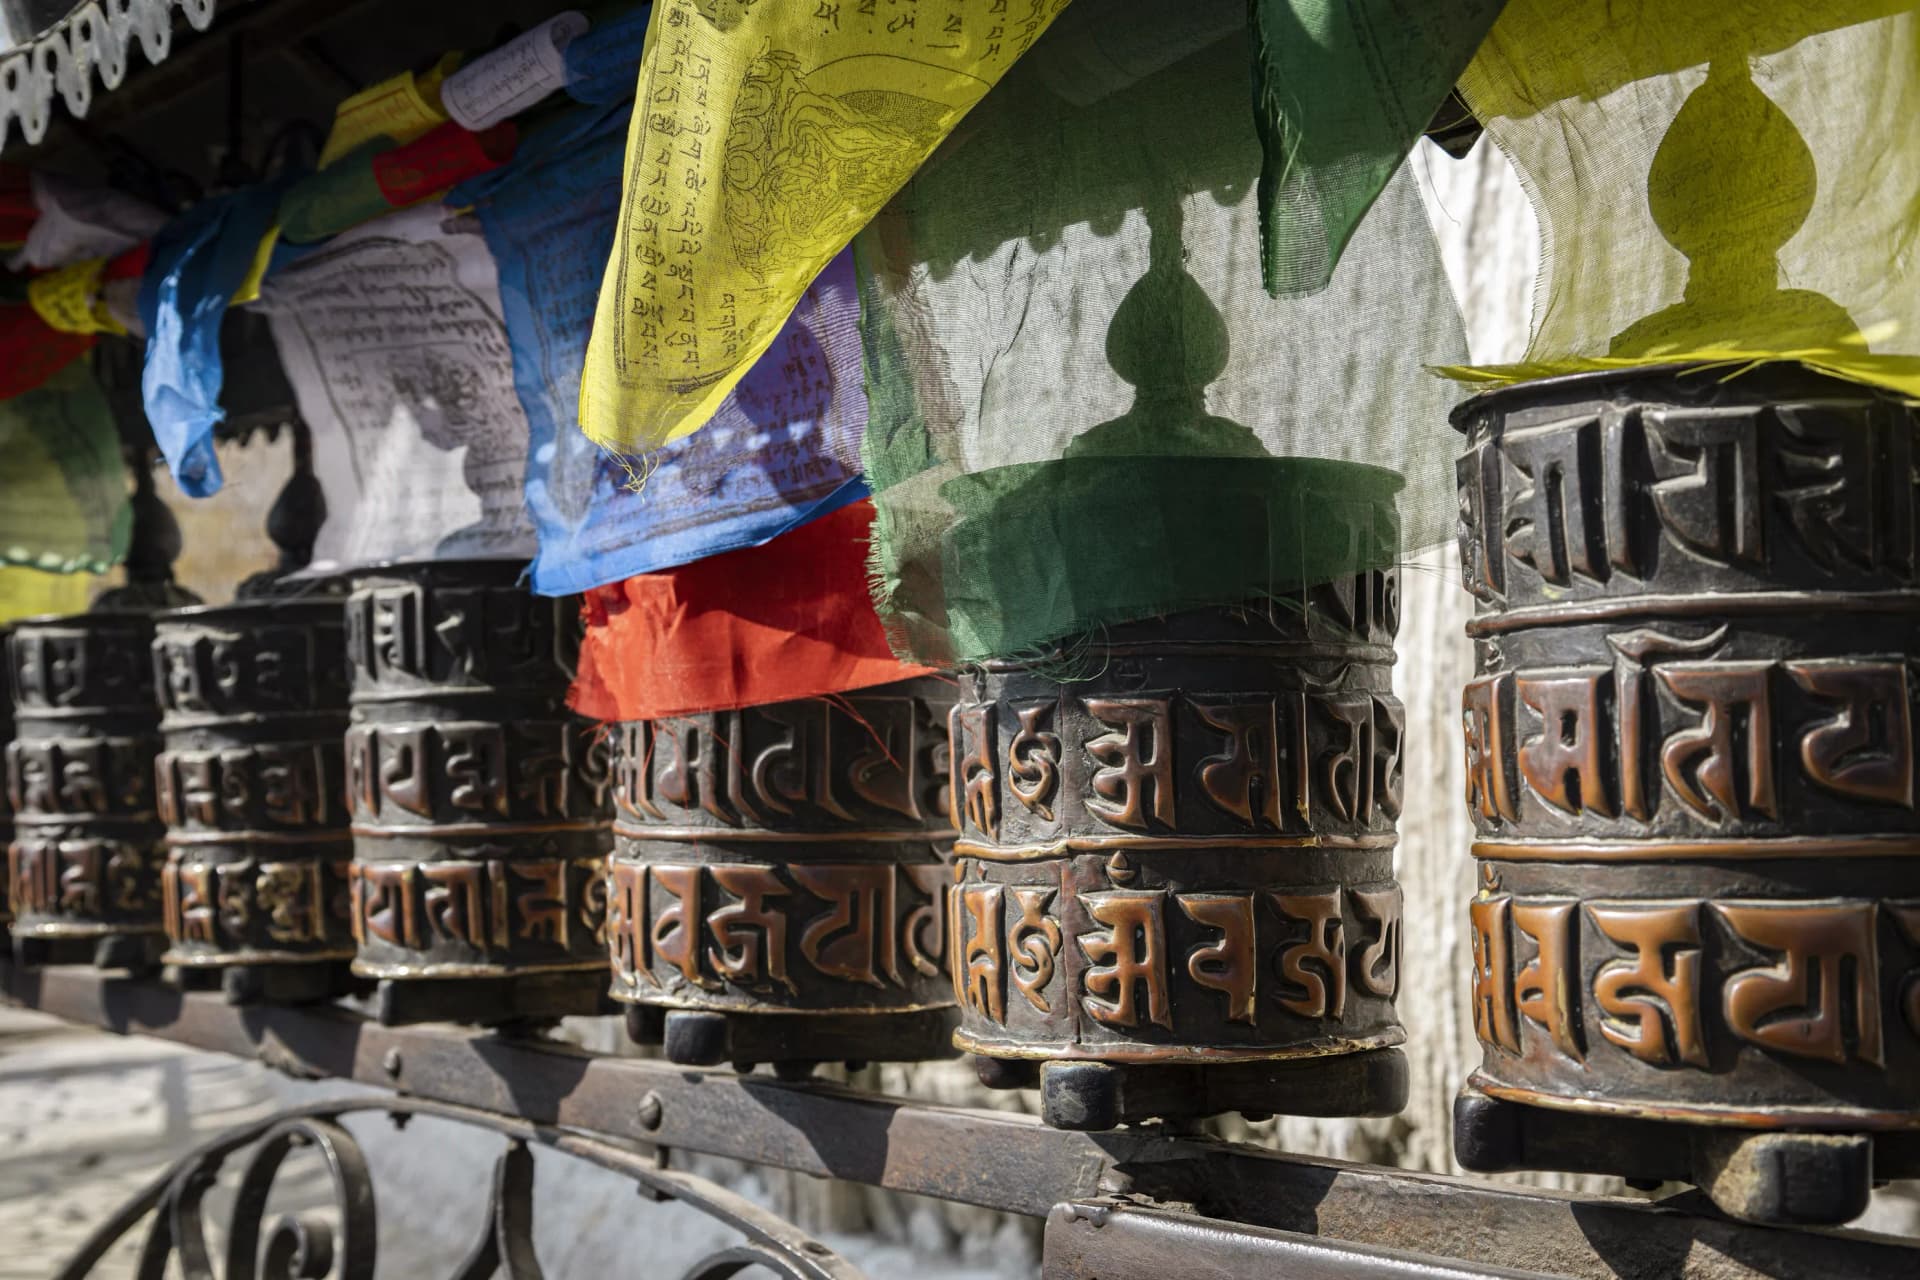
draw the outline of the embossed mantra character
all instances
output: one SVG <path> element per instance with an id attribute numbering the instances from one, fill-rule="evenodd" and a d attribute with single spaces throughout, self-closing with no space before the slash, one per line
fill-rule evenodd
<path id="1" fill-rule="evenodd" d="M 163 877 L 164 916 L 170 944 L 164 960 L 188 972 L 221 973 L 233 999 L 325 999 L 348 989 L 347 964 L 354 956 L 347 891 L 352 848 L 346 809 L 342 741 L 348 726 L 344 594 L 323 592 L 294 598 L 263 598 L 225 606 L 187 608 L 158 615 L 152 655 L 166 747 L 155 764 L 157 808 L 168 830 L 169 854 Z"/>
<path id="2" fill-rule="evenodd" d="M 518 561 L 459 561 L 388 568 L 356 577 L 347 607 L 346 640 L 352 672 L 351 725 L 345 737 L 345 776 L 353 839 L 347 909 L 357 950 L 353 972 L 379 980 L 377 1008 L 384 1021 L 451 1020 L 490 1022 L 601 1012 L 606 980 L 606 853 L 610 839 L 607 746 L 594 725 L 568 712 L 564 702 L 579 642 L 578 599 L 537 598 L 518 584 Z"/>
<path id="3" fill-rule="evenodd" d="M 27 620 L 16 624 L 6 643 L 17 735 L 6 746 L 7 782 L 15 832 L 8 854 L 7 894 L 15 954 L 24 963 L 93 962 L 108 968 L 147 968 L 165 946 L 160 900 L 164 832 L 156 811 L 152 766 L 160 744 L 150 648 L 154 632 L 151 614 L 127 611 Z"/>
<path id="4" fill-rule="evenodd" d="M 1313 1115 L 1390 1114 L 1404 1105 L 1408 1083 L 1393 1000 L 1400 981 L 1402 897 L 1391 870 L 1402 787 L 1403 708 L 1389 690 L 1398 608 L 1396 574 L 1384 569 L 1241 609 L 1200 611 L 1109 629 L 1075 656 L 1090 678 L 1059 681 L 1060 654 L 1039 663 L 991 662 L 966 669 L 951 723 L 955 844 L 948 927 L 952 978 L 963 1021 L 955 1041 L 976 1056 L 982 1081 L 998 1088 L 1040 1083 L 1043 1117 L 1055 1127 L 1099 1129 L 1152 1117 L 1195 1117 L 1227 1111 Z"/>
<path id="5" fill-rule="evenodd" d="M 607 928 L 615 999 L 628 1004 L 628 1032 L 685 1064 L 770 1062 L 784 1075 L 804 1076 L 820 1061 L 914 1060 L 952 1054 L 953 998 L 946 974 L 947 741 L 944 722 L 953 699 L 951 681 L 925 677 L 844 694 L 612 726 L 616 817 Z"/>
<path id="6" fill-rule="evenodd" d="M 1915 813 L 1915 653 L 1920 644 L 1920 489 L 1915 488 L 1920 421 L 1911 407 L 1868 389 L 1777 364 L 1740 373 L 1675 369 L 1554 379 L 1481 395 L 1455 413 L 1468 445 L 1458 467 L 1464 580 L 1475 601 L 1476 676 L 1463 695 L 1467 783 L 1481 887 L 1471 905 L 1473 1021 L 1485 1058 L 1456 1103 L 1456 1151 L 1468 1169 L 1558 1168 L 1701 1184 L 1727 1212 L 1759 1222 L 1838 1222 L 1862 1211 L 1872 1179 L 1920 1174 L 1903 1133 L 1920 1126 L 1920 814 Z"/>

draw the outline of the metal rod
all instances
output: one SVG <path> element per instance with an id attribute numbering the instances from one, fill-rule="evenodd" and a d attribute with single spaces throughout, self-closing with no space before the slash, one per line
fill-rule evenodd
<path id="1" fill-rule="evenodd" d="M 1703 1280 L 1920 1274 L 1920 1246 L 1855 1231 L 1811 1232 L 1752 1227 L 1723 1218 L 1695 1199 L 1661 1204 L 1518 1189 L 1465 1179 L 1280 1154 L 1143 1127 L 1104 1134 L 1053 1131 L 1027 1116 L 924 1104 L 817 1083 L 801 1084 L 587 1053 L 562 1045 L 440 1026 L 387 1028 L 337 1007 L 236 1007 L 219 997 L 74 967 L 27 970 L 7 965 L 3 987 L 14 1001 L 73 1021 L 255 1059 L 298 1077 L 351 1079 L 424 1098 L 635 1141 L 1040 1217 L 1061 1201 L 1127 1192 L 1238 1223 L 1450 1258 L 1583 1277 L 1685 1277 Z"/>

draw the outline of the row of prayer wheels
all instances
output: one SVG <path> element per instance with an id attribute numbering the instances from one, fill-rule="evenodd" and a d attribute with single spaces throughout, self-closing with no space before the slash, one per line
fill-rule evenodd
<path id="1" fill-rule="evenodd" d="M 1404 1106 L 1408 1081 L 1394 1001 L 1402 980 L 1403 898 L 1392 868 L 1408 743 L 1390 678 L 1399 610 L 1396 571 L 1382 567 L 1241 608 L 1198 611 L 1111 628 L 1074 651 L 980 666 L 837 697 L 602 727 L 566 710 L 579 626 L 576 604 L 528 595 L 508 563 L 399 567 L 357 577 L 350 593 L 22 623 L 12 633 L 10 926 L 19 957 L 224 971 L 233 999 L 320 999 L 373 984 L 379 1017 L 505 1023 L 625 1008 L 628 1031 L 683 1064 L 769 1064 L 797 1076 L 823 1061 L 912 1060 L 966 1050 L 990 1086 L 1037 1086 L 1050 1124 L 1085 1129 L 1230 1112 L 1381 1116 Z M 1837 1222 L 1858 1213 L 1874 1180 L 1920 1173 L 1920 841 L 1913 734 L 1920 609 L 1920 415 L 1890 397 L 1797 371 L 1765 366 L 1729 379 L 1670 370 L 1557 379 L 1489 393 L 1461 407 L 1461 543 L 1478 669 L 1462 703 L 1477 879 L 1466 990 L 1485 1059 L 1456 1102 L 1456 1151 L 1469 1169 L 1571 1169 L 1699 1184 L 1735 1215 L 1771 1222 Z"/>

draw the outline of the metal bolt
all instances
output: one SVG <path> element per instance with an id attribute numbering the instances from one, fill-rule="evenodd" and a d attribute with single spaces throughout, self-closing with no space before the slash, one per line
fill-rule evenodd
<path id="1" fill-rule="evenodd" d="M 1098 1179 L 1097 1190 L 1106 1195 L 1122 1195 L 1131 1191 L 1134 1181 L 1132 1175 L 1117 1169 L 1109 1169 Z"/>
<path id="2" fill-rule="evenodd" d="M 396 1048 L 389 1048 L 383 1057 L 382 1062 L 383 1069 L 391 1077 L 397 1078 L 401 1073 L 403 1061 L 400 1051 Z"/>
<path id="3" fill-rule="evenodd" d="M 657 1129 L 661 1123 L 663 1115 L 663 1104 L 657 1092 L 650 1091 L 643 1096 L 638 1106 L 637 1119 L 642 1128 L 651 1131 Z"/>

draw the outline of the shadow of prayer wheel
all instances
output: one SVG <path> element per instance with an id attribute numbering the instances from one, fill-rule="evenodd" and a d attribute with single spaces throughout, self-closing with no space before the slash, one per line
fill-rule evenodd
<path id="1" fill-rule="evenodd" d="M 607 750 L 594 724 L 570 713 L 564 704 L 581 634 L 577 599 L 538 598 L 519 584 L 522 565 L 506 561 L 452 561 L 392 567 L 356 575 L 347 609 L 347 647 L 353 675 L 345 756 L 353 839 L 349 910 L 357 949 L 353 972 L 379 981 L 376 1009 L 386 1023 L 434 1020 L 500 1022 L 603 1012 L 605 979 L 606 854 L 609 841 Z"/>
<path id="2" fill-rule="evenodd" d="M 961 698 L 952 715 L 954 882 L 948 902 L 951 973 L 963 1020 L 956 1038 L 992 1088 L 1039 1083 L 1044 1120 L 1073 1130 L 1217 1114 L 1384 1115 L 1404 1106 L 1408 1081 L 1393 1000 L 1398 984 L 1403 899 L 1391 871 L 1401 793 L 1402 710 L 1390 690 L 1398 585 L 1392 570 L 1366 573 L 1255 607 L 1198 611 L 1113 628 L 1040 662 L 994 661 L 963 669 Z"/>
<path id="3" fill-rule="evenodd" d="M 164 830 L 155 809 L 153 761 L 160 746 L 151 654 L 153 623 L 148 613 L 107 612 L 20 621 L 6 641 L 17 736 L 5 748 L 14 827 L 7 874 L 15 956 L 24 964 L 92 962 L 104 968 L 147 968 L 165 947 L 160 901 Z"/>
<path id="4" fill-rule="evenodd" d="M 170 850 L 163 880 L 165 922 L 170 945 L 163 961 L 189 971 L 221 974 L 231 1000 L 324 1000 L 349 990 L 354 946 L 347 906 L 352 845 L 346 812 L 342 739 L 347 729 L 347 682 L 343 594 L 320 594 L 169 611 L 157 617 L 153 654 L 165 748 L 156 763 L 157 799 Z"/>
<path id="5" fill-rule="evenodd" d="M 839 695 L 614 725 L 615 833 L 608 920 L 614 998 L 628 1005 L 628 1033 L 641 1043 L 662 1043 L 669 1060 L 690 1065 L 771 1063 L 785 1076 L 803 1076 L 821 1061 L 901 1061 L 952 1056 L 953 1002 L 944 953 L 948 774 L 944 722 L 952 701 L 951 681 L 925 677 Z"/>
<path id="6" fill-rule="evenodd" d="M 1772 1223 L 1839 1223 L 1863 1211 L 1873 1179 L 1920 1174 L 1920 815 L 1914 810 L 1914 658 L 1920 646 L 1916 480 L 1920 417 L 1894 397 L 1783 364 L 1741 371 L 1661 369 L 1551 379 L 1480 395 L 1455 412 L 1468 447 L 1459 465 L 1464 580 L 1475 601 L 1476 672 L 1462 703 L 1480 888 L 1471 905 L 1473 1022 L 1485 1059 L 1455 1104 L 1456 1154 L 1469 1170 L 1552 1169 L 1696 1183 L 1733 1217 Z"/>

